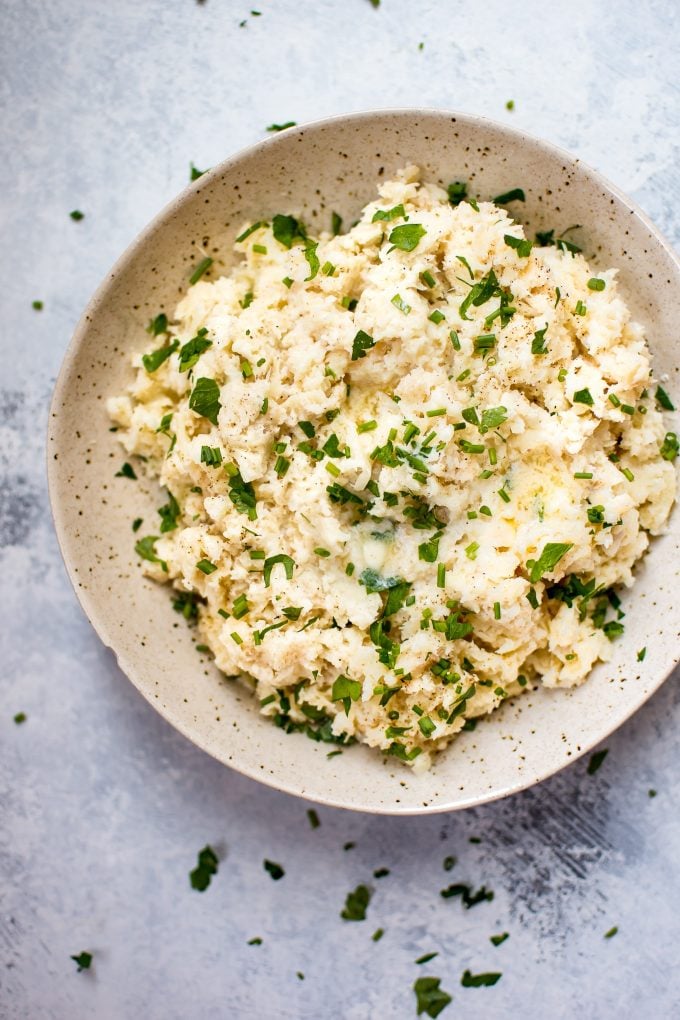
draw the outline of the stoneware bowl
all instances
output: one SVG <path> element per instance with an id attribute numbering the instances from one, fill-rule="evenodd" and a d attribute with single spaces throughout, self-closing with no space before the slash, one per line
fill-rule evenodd
<path id="1" fill-rule="evenodd" d="M 298 734 L 286 734 L 259 715 L 248 691 L 226 679 L 196 650 L 190 629 L 171 607 L 168 588 L 145 580 L 133 548 L 132 519 L 154 517 L 160 494 L 156 485 L 113 477 L 123 458 L 104 409 L 107 396 L 121 392 L 131 378 L 129 354 L 147 344 L 145 326 L 161 309 L 169 313 L 186 287 L 200 247 L 213 255 L 217 271 L 231 266 L 233 238 L 245 220 L 268 218 L 278 212 L 300 215 L 312 233 L 329 227 L 332 209 L 350 223 L 374 194 L 376 181 L 409 163 L 419 163 L 426 177 L 444 185 L 458 179 L 470 181 L 470 193 L 485 199 L 520 185 L 527 199 L 510 207 L 529 232 L 583 224 L 575 238 L 597 267 L 619 266 L 621 286 L 635 317 L 645 325 L 659 378 L 668 375 L 671 394 L 677 388 L 677 317 L 680 304 L 680 264 L 657 231 L 635 205 L 592 170 L 559 149 L 483 119 L 438 111 L 403 110 L 346 116 L 292 129 L 230 158 L 184 190 L 127 249 L 88 305 L 66 355 L 53 398 L 48 439 L 49 484 L 54 518 L 66 567 L 85 613 L 134 685 L 165 719 L 206 752 L 253 779 L 318 802 L 371 812 L 422 813 L 470 807 L 531 786 L 587 752 L 640 707 L 670 673 L 677 661 L 680 606 L 678 595 L 679 514 L 674 513 L 668 533 L 657 539 L 638 570 L 635 588 L 624 596 L 626 634 L 614 643 L 612 662 L 597 667 L 586 684 L 574 690 L 535 690 L 513 701 L 452 743 L 426 775 L 414 776 L 407 766 L 357 745 L 328 760 L 329 747 Z M 645 661 L 637 662 L 636 651 L 647 647 Z"/>

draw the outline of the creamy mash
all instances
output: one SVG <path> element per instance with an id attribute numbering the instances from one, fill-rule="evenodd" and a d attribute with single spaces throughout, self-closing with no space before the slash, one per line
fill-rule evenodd
<path id="1" fill-rule="evenodd" d="M 466 201 L 461 185 L 445 190 L 422 181 L 411 166 L 385 184 L 348 233 L 310 238 L 299 221 L 286 214 L 245 225 L 235 247 L 242 258 L 228 275 L 205 279 L 206 257 L 171 319 L 161 313 L 151 324 L 147 354 L 135 356 L 136 378 L 126 393 L 108 402 L 121 441 L 169 491 L 156 528 L 136 543 L 150 577 L 173 583 L 176 608 L 193 617 L 220 670 L 246 679 L 265 714 L 284 728 L 341 744 L 357 739 L 421 767 L 461 729 L 536 682 L 555 688 L 580 684 L 598 660 L 605 660 L 624 623 L 613 586 L 633 584 L 633 566 L 666 522 L 673 502 L 677 438 L 664 427 L 661 412 L 671 401 L 651 375 L 649 349 L 617 288 L 616 270 L 595 273 L 572 244 L 532 245 L 501 203 Z"/>

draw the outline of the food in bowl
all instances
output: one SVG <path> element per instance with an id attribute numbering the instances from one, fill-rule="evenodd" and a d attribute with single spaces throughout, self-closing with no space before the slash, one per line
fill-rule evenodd
<path id="1" fill-rule="evenodd" d="M 311 238 L 297 218 L 283 213 L 245 225 L 235 244 L 243 260 L 228 274 L 211 279 L 211 258 L 202 259 L 172 317 L 158 313 L 146 353 L 134 355 L 135 381 L 108 406 L 121 442 L 168 491 L 157 528 L 136 543 L 148 575 L 175 586 L 175 605 L 193 618 L 219 669 L 250 684 L 263 712 L 282 727 L 341 744 L 357 739 L 422 769 L 461 729 L 534 684 L 567 688 L 582 682 L 625 625 L 615 586 L 633 584 L 633 567 L 668 520 L 674 498 L 677 437 L 665 429 L 662 411 L 672 406 L 665 389 L 652 379 L 649 349 L 617 289 L 615 269 L 595 274 L 572 241 L 545 235 L 533 245 L 505 208 L 521 191 L 477 203 L 459 183 L 443 191 L 410 167 L 382 185 L 353 228 Z"/>

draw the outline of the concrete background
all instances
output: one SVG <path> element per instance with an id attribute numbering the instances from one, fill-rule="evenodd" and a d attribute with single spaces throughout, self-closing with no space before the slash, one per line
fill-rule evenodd
<path id="1" fill-rule="evenodd" d="M 320 828 L 311 830 L 305 803 L 260 787 L 211 761 L 168 727 L 136 693 L 90 629 L 65 578 L 50 520 L 44 477 L 43 439 L 50 393 L 70 334 L 92 290 L 136 232 L 187 182 L 190 160 L 202 168 L 263 137 L 267 124 L 390 105 L 438 106 L 491 116 L 566 146 L 631 193 L 676 244 L 680 241 L 680 101 L 675 74 L 680 30 L 673 0 L 562 3 L 489 0 L 480 8 L 454 0 L 384 0 L 376 11 L 368 0 L 114 0 L 5 0 L 0 6 L 2 129 L 3 300 L 0 399 L 0 1017 L 42 1020 L 220 1018 L 415 1018 L 414 978 L 434 974 L 455 997 L 444 1018 L 668 1018 L 680 1015 L 680 993 L 675 970 L 680 923 L 678 730 L 680 702 L 674 680 L 611 739 L 602 769 L 590 778 L 584 761 L 517 798 L 460 814 L 398 820 L 319 809 Z M 221 854 L 220 871 L 204 895 L 190 890 L 187 875 L 206 842 Z M 496 897 L 467 911 L 438 893 L 453 880 L 488 886 Z M 376 887 L 365 923 L 340 920 L 345 894 L 362 880 Z M 459 977 L 465 968 L 503 974 L 494 988 L 462 989 Z M 92 969 L 79 974 L 69 956 L 87 948 L 95 954 Z M 265 857 L 283 864 L 285 877 L 274 883 L 261 864 Z M 488 937 L 505 930 L 511 937 L 496 949 Z M 423 967 L 413 961 L 430 950 L 441 955 Z M 441 863 L 450 853 L 459 861 L 449 874 Z M 80 224 L 68 218 L 74 207 L 86 213 Z"/>

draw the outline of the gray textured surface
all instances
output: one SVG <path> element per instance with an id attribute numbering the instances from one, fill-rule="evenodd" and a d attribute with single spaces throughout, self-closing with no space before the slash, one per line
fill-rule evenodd
<path id="1" fill-rule="evenodd" d="M 584 762 L 517 798 L 458 815 L 406 820 L 373 818 L 319 809 L 321 828 L 310 830 L 305 804 L 238 777 L 201 754 L 163 723 L 130 686 L 85 621 L 66 580 L 49 519 L 43 472 L 43 436 L 49 396 L 69 335 L 91 291 L 138 229 L 185 183 L 189 161 L 205 167 L 262 136 L 266 124 L 386 105 L 443 105 L 506 120 L 573 150 L 634 196 L 678 245 L 680 99 L 673 74 L 679 38 L 674 2 L 623 3 L 521 4 L 490 0 L 477 16 L 460 2 L 387 0 L 375 11 L 367 0 L 271 0 L 252 18 L 244 1 L 90 0 L 5 0 L 0 15 L 4 151 L 0 172 L 4 227 L 2 265 L 5 298 L 0 379 L 0 706 L 0 1016 L 11 1018 L 342 1018 L 415 1017 L 412 982 L 420 973 L 437 974 L 456 1000 L 443 1017 L 674 1017 L 680 1013 L 680 996 L 673 973 L 679 929 L 677 727 L 680 703 L 673 680 L 608 743 L 609 755 L 597 776 L 587 777 Z M 187 874 L 206 841 L 224 858 L 210 889 L 201 896 L 189 888 Z M 366 922 L 351 925 L 338 917 L 346 893 L 361 880 L 376 886 Z M 496 898 L 466 911 L 438 891 L 457 880 L 490 886 Z M 462 989 L 459 978 L 465 968 L 504 972 L 495 988 Z M 78 974 L 68 955 L 86 948 L 95 954 L 92 972 Z M 287 874 L 275 884 L 261 867 L 264 856 L 282 863 Z M 422 969 L 412 961 L 435 949 L 441 955 Z M 511 939 L 494 949 L 488 936 L 506 929 Z M 447 854 L 459 857 L 452 873 L 441 868 Z M 76 206 L 87 214 L 80 224 L 67 217 Z M 370 876 L 382 865 L 392 872 L 378 881 Z M 11 721 L 18 710 L 29 716 L 21 727 Z M 606 941 L 602 934 L 616 923 L 620 933 Z M 386 933 L 377 945 L 370 936 L 379 925 Z"/>

